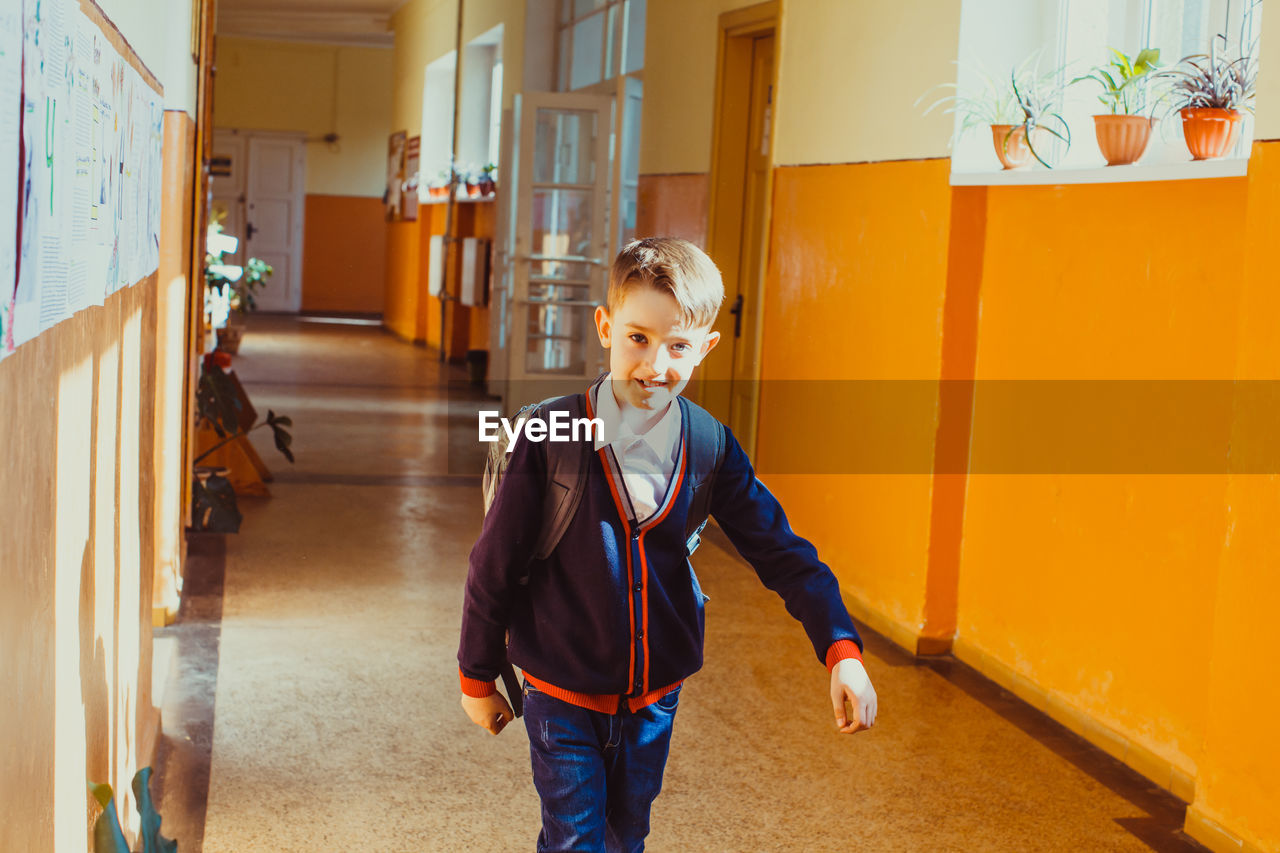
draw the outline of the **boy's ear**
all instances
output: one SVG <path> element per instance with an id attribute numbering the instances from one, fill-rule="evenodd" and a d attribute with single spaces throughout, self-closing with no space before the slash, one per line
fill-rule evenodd
<path id="1" fill-rule="evenodd" d="M 603 348 L 608 349 L 611 345 L 611 335 L 612 321 L 606 306 L 597 306 L 594 317 L 600 343 Z"/>
<path id="2" fill-rule="evenodd" d="M 703 344 L 699 358 L 699 362 L 707 356 L 712 349 L 717 345 L 721 338 L 721 333 L 717 331 L 711 331 L 708 335 Z"/>

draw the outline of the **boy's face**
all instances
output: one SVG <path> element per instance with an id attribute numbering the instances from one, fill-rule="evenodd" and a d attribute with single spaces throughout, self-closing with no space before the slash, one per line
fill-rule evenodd
<path id="1" fill-rule="evenodd" d="M 601 345 L 610 351 L 610 369 L 616 394 L 621 400 L 641 409 L 661 410 L 679 394 L 690 379 L 694 369 L 719 341 L 721 334 L 708 327 L 694 328 L 684 325 L 677 301 L 670 293 L 649 287 L 637 286 L 628 290 L 613 312 L 602 306 L 596 309 L 595 318 Z"/>

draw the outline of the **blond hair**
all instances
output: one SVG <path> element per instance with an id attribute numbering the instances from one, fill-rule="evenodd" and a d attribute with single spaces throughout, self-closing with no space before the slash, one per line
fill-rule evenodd
<path id="1" fill-rule="evenodd" d="M 669 293 L 675 298 L 683 319 L 692 328 L 710 327 L 714 323 L 724 297 L 724 288 L 719 270 L 705 252 L 689 241 L 671 237 L 650 237 L 633 241 L 622 248 L 615 259 L 610 271 L 607 305 L 610 313 L 614 312 L 632 288 L 648 287 Z"/>

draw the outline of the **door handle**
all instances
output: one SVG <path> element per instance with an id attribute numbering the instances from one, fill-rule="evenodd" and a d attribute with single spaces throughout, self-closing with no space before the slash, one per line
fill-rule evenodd
<path id="1" fill-rule="evenodd" d="M 251 223 L 246 224 L 246 241 L 252 238 L 258 229 Z"/>
<path id="2" fill-rule="evenodd" d="M 734 337 L 737 338 L 741 336 L 741 326 L 743 311 L 743 297 L 740 292 L 736 297 L 735 301 L 729 313 L 734 314 Z"/>

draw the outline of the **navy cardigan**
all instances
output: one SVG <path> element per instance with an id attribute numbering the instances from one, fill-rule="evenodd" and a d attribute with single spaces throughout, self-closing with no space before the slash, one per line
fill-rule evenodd
<path id="1" fill-rule="evenodd" d="M 688 425 L 683 421 L 679 460 L 663 505 L 643 523 L 628 521 L 621 481 L 610 468 L 607 447 L 591 454 L 585 494 L 561 541 L 545 561 L 531 557 L 538 538 L 546 475 L 547 443 L 516 439 L 507 469 L 470 556 L 458 659 L 465 692 L 487 696 L 506 658 L 534 678 L 573 693 L 637 697 L 677 683 L 702 667 L 705 601 L 686 551 L 685 523 L 692 496 L 686 449 Z M 839 659 L 860 656 L 862 643 L 841 598 L 838 582 L 810 543 L 793 532 L 778 502 L 756 476 L 747 456 L 726 426 L 726 452 L 711 495 L 711 515 L 767 587 L 779 594 L 790 614 L 801 622 L 819 658 L 831 666 Z"/>

